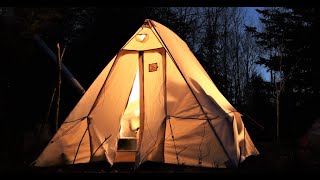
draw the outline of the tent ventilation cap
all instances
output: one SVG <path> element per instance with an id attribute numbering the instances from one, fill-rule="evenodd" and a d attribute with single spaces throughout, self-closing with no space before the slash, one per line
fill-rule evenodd
<path id="1" fill-rule="evenodd" d="M 141 34 L 137 34 L 135 37 L 136 41 L 143 43 L 147 41 L 148 39 L 148 34 L 144 33 L 139 33 Z"/>

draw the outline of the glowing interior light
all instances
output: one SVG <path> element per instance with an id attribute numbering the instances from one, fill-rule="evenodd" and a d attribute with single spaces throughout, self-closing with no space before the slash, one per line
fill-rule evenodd
<path id="1" fill-rule="evenodd" d="M 137 34 L 135 37 L 136 41 L 141 42 L 146 42 L 148 38 L 148 34 Z"/>
<path id="2" fill-rule="evenodd" d="M 132 89 L 130 94 L 128 103 L 120 122 L 121 124 L 120 134 L 120 138 L 137 138 L 137 135 L 140 123 L 140 94 L 139 73 L 139 69 L 137 69 Z"/>
<path id="3" fill-rule="evenodd" d="M 138 109 L 134 111 L 134 116 L 139 117 L 140 113 L 140 110 Z"/>

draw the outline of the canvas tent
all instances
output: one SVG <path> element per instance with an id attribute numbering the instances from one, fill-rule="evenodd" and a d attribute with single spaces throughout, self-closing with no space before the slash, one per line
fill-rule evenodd
<path id="1" fill-rule="evenodd" d="M 220 92 L 191 51 L 185 42 L 169 29 L 163 25 L 147 18 L 143 24 L 119 51 L 98 76 L 68 116 L 42 153 L 35 161 L 35 166 L 51 166 L 99 161 L 107 161 L 111 165 L 121 160 L 122 153 L 133 153 L 135 157 L 128 160 L 135 162 L 135 167 L 139 167 L 143 163 L 147 161 L 208 167 L 237 167 L 247 156 L 259 154 L 244 126 L 241 115 L 227 100 Z M 126 149 L 125 145 L 131 145 Z"/>

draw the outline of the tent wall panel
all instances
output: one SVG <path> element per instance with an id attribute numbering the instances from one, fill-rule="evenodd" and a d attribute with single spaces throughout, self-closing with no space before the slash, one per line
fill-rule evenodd
<path id="1" fill-rule="evenodd" d="M 134 81 L 135 74 L 137 70 L 138 66 L 138 52 L 123 52 L 119 54 L 119 55 L 115 63 L 116 63 L 114 68 L 102 89 L 100 95 L 97 100 L 95 106 L 89 116 L 92 120 L 90 129 L 93 134 L 92 138 L 98 139 L 99 144 L 95 144 L 93 149 L 97 149 L 102 143 L 104 145 L 100 146 L 106 151 L 106 156 L 110 164 L 113 164 L 117 149 L 117 142 L 119 138 L 120 126 L 120 120 L 123 113 L 127 104 L 132 86 Z M 110 136 L 110 137 L 104 144 L 105 138 Z"/>
<path id="2" fill-rule="evenodd" d="M 165 140 L 165 162 L 172 164 L 181 164 L 193 166 L 218 167 L 225 167 L 225 163 L 229 160 L 223 149 L 220 145 L 211 128 L 206 120 L 181 119 L 171 118 L 167 120 Z"/>
<path id="3" fill-rule="evenodd" d="M 159 144 L 159 143 L 163 142 L 165 124 L 164 123 L 166 115 L 165 112 L 165 102 L 164 100 L 165 88 L 163 60 L 164 53 L 163 50 L 154 50 L 152 51 L 145 51 L 143 55 L 144 71 L 144 108 L 145 113 L 143 125 L 144 126 L 140 129 L 144 131 L 142 137 L 140 135 L 140 144 L 139 151 L 137 154 L 137 163 L 140 164 L 147 160 L 150 160 L 163 162 L 163 145 Z M 156 66 L 158 67 L 154 69 L 150 66 Z"/>

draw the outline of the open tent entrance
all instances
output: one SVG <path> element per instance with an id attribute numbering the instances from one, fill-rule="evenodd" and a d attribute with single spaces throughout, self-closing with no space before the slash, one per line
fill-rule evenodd
<path id="1" fill-rule="evenodd" d="M 134 82 L 131 90 L 127 105 L 123 115 L 120 121 L 120 137 L 118 143 L 118 151 L 136 151 L 139 133 L 140 121 L 140 98 L 139 69 L 137 69 Z"/>

